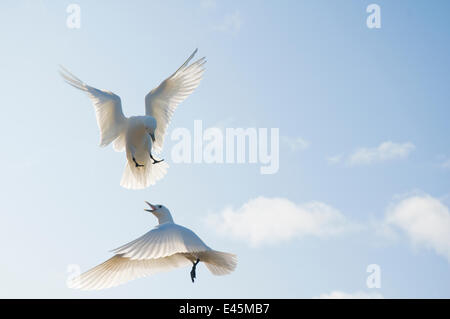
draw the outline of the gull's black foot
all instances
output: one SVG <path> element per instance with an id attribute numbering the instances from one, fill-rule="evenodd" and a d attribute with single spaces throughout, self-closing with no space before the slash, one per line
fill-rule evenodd
<path id="1" fill-rule="evenodd" d="M 196 278 L 196 267 L 200 260 L 198 258 L 195 263 L 193 261 L 193 266 L 191 271 L 190 273 L 192 282 L 194 283 L 194 279 Z"/>
<path id="2" fill-rule="evenodd" d="M 133 158 L 134 164 L 135 162 L 136 167 L 144 167 L 144 165 L 138 164 L 135 158 Z"/>
<path id="3" fill-rule="evenodd" d="M 161 162 L 165 160 L 164 159 L 158 160 L 153 159 L 153 164 L 156 164 Z"/>
<path id="4" fill-rule="evenodd" d="M 151 153 L 150 152 L 150 157 L 153 161 L 153 164 L 156 164 L 161 162 L 165 160 L 163 159 L 159 160 L 155 160 Z"/>

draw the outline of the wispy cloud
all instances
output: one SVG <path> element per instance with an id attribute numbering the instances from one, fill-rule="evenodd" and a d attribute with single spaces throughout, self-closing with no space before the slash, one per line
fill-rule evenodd
<path id="1" fill-rule="evenodd" d="M 361 148 L 357 150 L 349 156 L 349 163 L 352 165 L 361 165 L 397 159 L 402 159 L 408 157 L 411 152 L 415 149 L 415 145 L 410 142 L 404 143 L 396 143 L 389 141 L 381 143 L 378 147 L 370 148 Z"/>
<path id="2" fill-rule="evenodd" d="M 327 159 L 328 163 L 331 164 L 335 164 L 339 163 L 342 159 L 344 155 L 342 154 L 336 154 L 338 155 L 329 156 Z"/>
<path id="3" fill-rule="evenodd" d="M 345 218 L 343 214 L 336 209 L 326 204 L 319 202 L 312 202 L 304 204 L 296 204 L 287 199 L 281 198 L 272 198 L 258 197 L 258 198 L 250 200 L 239 208 L 235 209 L 229 207 L 224 209 L 219 213 L 209 215 L 206 221 L 208 225 L 217 229 L 221 235 L 244 241 L 251 246 L 258 246 L 264 244 L 273 244 L 305 236 L 324 237 L 339 235 L 345 232 L 357 229 L 357 225 L 350 222 Z"/>
<path id="4" fill-rule="evenodd" d="M 384 222 L 386 225 L 394 227 L 404 233 L 414 246 L 433 250 L 438 254 L 445 257 L 450 263 L 450 212 L 448 207 L 444 205 L 441 201 L 428 195 L 418 195 L 409 197 L 390 207 L 387 212 Z"/>
<path id="5" fill-rule="evenodd" d="M 382 299 L 384 298 L 382 294 L 377 292 L 368 292 L 360 291 L 353 293 L 348 293 L 341 291 L 331 291 L 333 292 L 321 294 L 319 297 L 316 298 L 323 299 Z"/>
<path id="6" fill-rule="evenodd" d="M 334 164 L 345 161 L 348 165 L 367 165 L 387 161 L 399 159 L 406 159 L 415 148 L 414 144 L 410 142 L 402 143 L 395 143 L 391 141 L 382 142 L 378 147 L 363 147 L 359 148 L 351 154 L 347 155 L 341 154 L 332 156 L 327 158 L 327 160 L 330 164 Z"/>
<path id="7" fill-rule="evenodd" d="M 240 11 L 236 10 L 234 13 L 225 15 L 222 22 L 218 25 L 215 26 L 214 29 L 215 30 L 223 32 L 229 32 L 236 33 L 240 30 L 243 23 L 243 19 L 242 19 Z"/>
<path id="8" fill-rule="evenodd" d="M 307 149 L 310 145 L 310 142 L 309 142 L 304 139 L 300 137 L 296 137 L 282 136 L 281 139 L 282 143 L 284 143 L 290 150 L 294 152 L 303 150 Z"/>

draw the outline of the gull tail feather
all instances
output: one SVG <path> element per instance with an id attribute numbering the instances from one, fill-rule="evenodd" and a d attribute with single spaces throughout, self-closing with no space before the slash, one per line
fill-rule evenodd
<path id="1" fill-rule="evenodd" d="M 166 162 L 162 162 L 154 164 L 149 160 L 145 162 L 144 167 L 136 167 L 134 163 L 131 163 L 127 160 L 120 185 L 125 188 L 130 189 L 143 189 L 155 184 L 159 180 L 163 178 L 167 172 L 167 168 L 170 166 Z"/>
<path id="2" fill-rule="evenodd" d="M 233 254 L 219 251 L 211 250 L 212 251 L 203 252 L 201 256 L 200 255 L 200 260 L 205 263 L 206 266 L 211 273 L 215 275 L 225 275 L 230 273 L 234 271 L 237 265 L 237 256 Z"/>

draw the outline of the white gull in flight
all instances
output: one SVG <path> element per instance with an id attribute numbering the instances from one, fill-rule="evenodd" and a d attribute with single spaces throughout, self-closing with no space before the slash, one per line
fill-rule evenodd
<path id="1" fill-rule="evenodd" d="M 100 130 L 100 146 L 106 146 L 113 142 L 114 149 L 120 152 L 126 150 L 127 162 L 121 180 L 121 186 L 130 189 L 142 189 L 154 184 L 167 173 L 168 164 L 153 157 L 152 150 L 159 154 L 162 150 L 165 134 L 174 112 L 179 104 L 183 101 L 199 86 L 204 70 L 205 56 L 190 64 L 189 63 L 196 53 L 197 48 L 180 68 L 145 96 L 145 115 L 126 117 L 123 112 L 121 100 L 119 96 L 109 91 L 97 89 L 88 85 L 61 66 L 60 73 L 67 83 L 87 93 L 94 106 L 98 125 Z"/>

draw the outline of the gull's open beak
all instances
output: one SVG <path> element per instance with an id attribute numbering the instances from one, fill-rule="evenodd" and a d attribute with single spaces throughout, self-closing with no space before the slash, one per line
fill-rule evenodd
<path id="1" fill-rule="evenodd" d="M 143 209 L 146 211 L 151 212 L 151 213 L 155 211 L 157 207 L 146 201 L 144 202 L 149 205 L 151 208 L 152 209 Z"/>

